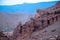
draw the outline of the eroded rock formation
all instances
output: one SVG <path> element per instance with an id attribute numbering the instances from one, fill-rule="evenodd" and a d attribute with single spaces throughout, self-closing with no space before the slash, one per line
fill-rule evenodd
<path id="1" fill-rule="evenodd" d="M 32 33 L 36 32 L 36 31 L 44 29 L 46 26 L 47 28 L 49 24 L 52 24 L 56 21 L 60 19 L 58 19 L 60 15 L 59 13 L 60 13 L 59 9 L 60 11 L 60 3 L 59 1 L 56 5 L 50 8 L 46 8 L 48 9 L 42 10 L 38 9 L 36 12 L 36 13 L 35 17 L 30 19 L 29 21 L 22 25 L 23 24 L 19 24 L 15 30 L 14 30 L 13 34 L 16 39 L 17 40 L 34 40 L 31 38 L 32 34 Z"/>
<path id="2" fill-rule="evenodd" d="M 4 34 L 2 33 L 4 32 L 0 32 L 0 40 L 11 40 Z"/>
<path id="3" fill-rule="evenodd" d="M 36 12 L 36 13 L 35 17 L 32 18 L 24 24 L 20 23 L 19 24 L 15 29 L 13 33 L 12 40 L 42 40 L 38 38 L 40 38 L 40 36 L 39 34 L 37 35 L 32 34 L 43 29 L 47 27 L 48 27 L 48 25 L 52 24 L 58 20 L 59 20 L 60 13 L 59 9 L 60 10 L 60 3 L 59 1 L 56 5 L 50 8 L 48 8 L 44 10 L 41 10 L 39 8 Z M 56 8 L 57 6 L 58 8 L 58 9 Z M 54 39 L 55 40 L 56 40 L 56 38 Z M 10 39 L 5 39 L 8 40 Z M 45 40 L 44 38 L 43 40 Z M 46 40 L 48 40 L 47 38 Z M 57 39 L 58 39 L 59 38 L 57 38 Z"/>

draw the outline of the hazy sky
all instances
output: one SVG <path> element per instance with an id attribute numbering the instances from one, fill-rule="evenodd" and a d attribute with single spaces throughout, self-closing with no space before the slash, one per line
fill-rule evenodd
<path id="1" fill-rule="evenodd" d="M 12 5 L 19 4 L 28 3 L 32 3 L 43 2 L 54 1 L 59 1 L 57 0 L 0 0 L 0 5 Z"/>

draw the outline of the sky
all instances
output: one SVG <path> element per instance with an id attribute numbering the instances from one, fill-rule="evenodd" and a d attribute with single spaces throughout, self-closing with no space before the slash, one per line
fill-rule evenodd
<path id="1" fill-rule="evenodd" d="M 19 4 L 30 3 L 34 3 L 43 2 L 54 1 L 59 1 L 57 0 L 0 0 L 0 5 L 14 5 Z"/>

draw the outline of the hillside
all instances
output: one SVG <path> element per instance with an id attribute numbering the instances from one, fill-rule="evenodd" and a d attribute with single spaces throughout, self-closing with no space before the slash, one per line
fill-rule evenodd
<path id="1" fill-rule="evenodd" d="M 13 38 L 16 40 L 57 40 L 57 38 L 60 34 L 60 30 L 59 32 L 60 28 L 59 30 L 60 26 L 59 23 L 60 25 L 60 11 L 59 12 L 60 9 L 60 2 L 59 2 L 55 5 L 54 6 L 54 7 L 49 8 L 46 10 L 37 10 L 37 14 L 36 12 L 37 16 L 36 14 L 37 17 L 32 18 L 24 24 L 22 26 L 21 22 L 15 29 L 13 33 Z M 55 11 L 52 11 L 54 10 L 50 8 L 54 8 Z M 57 18 L 55 17 L 57 14 Z M 58 8 L 59 10 L 57 10 Z M 58 4 L 59 4 L 59 5 L 58 6 Z M 55 7 L 56 6 L 58 7 Z M 50 10 L 51 10 L 51 11 L 50 12 Z M 38 15 L 39 15 L 39 16 L 38 17 Z M 42 15 L 42 16 L 41 17 L 41 15 Z M 45 18 L 47 19 L 44 19 Z M 55 18 L 56 18 L 56 19 L 55 20 Z M 60 38 L 59 37 L 59 39 L 60 39 Z"/>
<path id="2" fill-rule="evenodd" d="M 25 22 L 29 20 L 29 18 L 33 16 L 33 14 L 25 14 L 25 15 L 22 13 L 11 14 L 2 12 L 1 14 L 0 12 L 0 28 L 1 26 L 0 31 L 6 31 L 6 32 L 14 30 L 14 29 L 20 21 L 24 24 Z"/>
<path id="3" fill-rule="evenodd" d="M 16 27 L 13 32 L 9 32 L 13 34 L 8 35 L 9 33 L 7 35 L 5 34 L 10 40 L 60 40 L 60 2 L 57 3 L 57 4 L 52 7 L 42 10 L 41 9 L 37 9 L 36 12 L 35 16 L 30 18 L 30 19 L 23 24 L 20 22 Z"/>

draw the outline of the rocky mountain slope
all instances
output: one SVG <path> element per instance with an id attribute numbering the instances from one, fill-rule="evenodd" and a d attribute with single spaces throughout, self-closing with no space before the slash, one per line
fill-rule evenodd
<path id="1" fill-rule="evenodd" d="M 57 15 L 58 14 L 57 18 L 60 18 L 59 16 L 60 16 L 59 12 L 60 13 L 60 11 L 59 10 L 57 11 L 57 9 L 60 9 L 60 5 L 57 6 L 57 4 L 60 4 L 60 2 L 59 2 L 55 5 L 54 8 L 55 11 L 53 11 L 53 9 L 48 8 L 48 10 L 52 10 L 51 12 L 50 11 L 44 11 L 43 10 L 41 11 L 41 10 L 38 10 L 37 13 L 40 13 L 41 15 L 38 14 L 36 15 L 37 17 L 32 18 L 24 24 L 22 25 L 21 23 L 17 26 L 17 28 L 14 30 L 14 32 L 13 32 L 13 38 L 14 38 L 14 40 L 57 40 L 56 38 L 58 38 L 55 36 L 60 35 L 60 31 L 59 31 L 60 25 L 59 25 L 60 22 L 56 23 L 56 22 L 53 16 Z M 43 19 L 44 17 L 45 16 L 46 18 L 49 18 L 52 17 L 53 19 L 52 19 L 52 22 L 51 21 L 48 21 L 48 20 L 50 20 L 50 19 L 46 19 L 46 20 L 45 19 Z M 46 25 L 47 24 L 47 21 L 48 21 L 49 24 L 51 22 L 51 24 L 54 24 L 54 25 L 49 26 L 50 24 Z M 45 25 L 43 20 L 45 20 Z M 44 32 L 43 31 L 41 32 L 41 30 L 44 30 Z M 43 15 L 43 17 L 40 16 Z M 55 6 L 57 6 L 57 8 Z M 46 14 L 44 14 L 46 12 Z M 42 12 L 43 14 L 41 14 Z M 38 17 L 37 15 L 39 15 Z M 47 17 L 45 15 L 47 15 Z M 54 24 L 55 22 L 56 24 Z M 56 31 L 58 29 L 58 31 Z M 50 7 L 53 8 L 53 7 Z M 54 19 L 54 22 L 53 22 Z M 57 13 L 55 14 L 55 13 Z M 50 14 L 49 13 L 50 13 Z M 52 14 L 51 13 L 52 13 Z M 48 14 L 48 15 L 47 14 Z M 53 14 L 54 14 L 54 15 Z M 52 16 L 51 15 L 52 15 Z M 56 19 L 57 20 L 57 19 Z M 59 20 L 59 19 L 58 19 Z M 46 20 L 47 20 L 47 21 Z M 52 23 L 53 22 L 53 23 Z M 43 24 L 42 24 L 43 23 Z M 46 29 L 45 28 L 46 28 Z M 50 29 L 51 28 L 51 29 Z M 56 31 L 56 32 L 55 32 Z M 59 31 L 59 32 L 58 32 Z M 51 38 L 51 39 L 50 39 Z"/>
<path id="2" fill-rule="evenodd" d="M 0 12 L 0 28 L 1 26 L 0 31 L 5 31 L 6 32 L 14 30 L 14 29 L 20 21 L 24 24 L 25 22 L 29 20 L 29 18 L 33 16 L 33 14 L 25 14 L 25 15 L 22 13 L 18 13 L 12 14 L 14 13 L 9 14 L 11 13 L 5 13 L 7 12 L 3 13 L 5 12 Z M 22 18 L 21 19 L 21 17 L 22 17 Z"/>
<path id="3" fill-rule="evenodd" d="M 60 11 L 59 10 L 60 10 L 60 2 L 59 2 L 54 6 L 55 8 L 54 9 L 55 11 L 53 11 L 53 9 L 51 9 L 52 7 L 47 9 L 46 11 L 45 10 L 40 11 L 40 10 L 37 10 L 37 15 L 34 17 L 33 18 L 30 18 L 30 20 L 26 22 L 25 22 L 25 24 L 19 23 L 18 25 L 13 32 L 13 35 L 10 37 L 10 40 L 60 40 L 60 31 L 59 30 L 60 30 L 60 25 L 59 24 L 60 24 Z M 42 14 L 38 16 L 38 14 Z M 52 10 L 51 13 L 50 10 Z M 57 6 L 57 8 L 55 6 Z M 48 9 L 49 11 L 47 11 Z M 43 15 L 43 16 L 40 16 Z M 59 5 L 58 4 L 59 4 Z M 58 5 L 58 6 L 57 5 Z M 58 9 L 59 9 L 59 10 Z M 58 10 L 58 11 L 57 10 Z"/>

